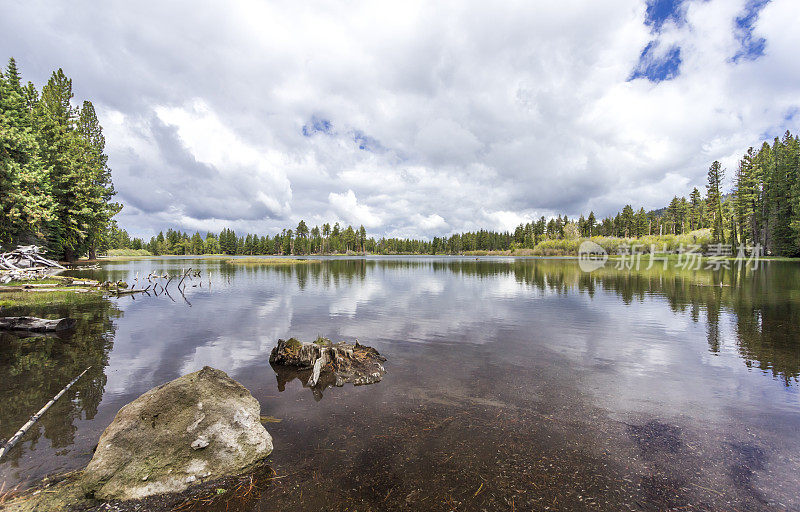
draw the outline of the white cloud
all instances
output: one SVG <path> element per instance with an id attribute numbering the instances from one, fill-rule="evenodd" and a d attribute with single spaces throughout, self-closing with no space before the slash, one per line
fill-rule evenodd
<path id="1" fill-rule="evenodd" d="M 420 229 L 430 232 L 443 232 L 447 231 L 448 225 L 444 219 L 444 218 L 437 214 L 432 214 L 425 216 L 418 214 L 414 214 L 411 218 L 414 225 L 419 226 Z"/>
<path id="2" fill-rule="evenodd" d="M 353 190 L 349 190 L 345 193 L 339 194 L 331 192 L 328 197 L 330 205 L 335 214 L 349 223 L 358 225 L 360 223 L 367 227 L 375 227 L 380 226 L 382 222 L 379 216 L 375 215 L 367 205 L 359 204 Z"/>
<path id="3" fill-rule="evenodd" d="M 800 128 L 800 115 L 788 115 L 800 106 L 799 13 L 795 0 L 771 0 L 753 24 L 753 36 L 766 38 L 763 57 L 732 62 L 740 43 L 735 36 L 735 18 L 744 12 L 746 0 L 686 0 L 685 23 L 666 23 L 656 37 L 644 22 L 645 0 L 486 3 L 480 2 L 394 2 L 318 3 L 238 1 L 223 5 L 105 2 L 101 5 L 71 4 L 42 0 L 0 7 L 0 37 L 7 52 L 17 57 L 25 78 L 41 84 L 52 69 L 63 67 L 75 85 L 77 99 L 90 98 L 98 105 L 119 197 L 126 205 L 120 222 L 139 235 L 168 227 L 273 232 L 303 220 L 321 223 L 331 214 L 346 222 L 366 225 L 373 234 L 428 236 L 467 229 L 510 228 L 518 221 L 543 215 L 615 212 L 627 203 L 654 209 L 702 184 L 710 162 L 719 158 L 732 172 L 737 157 L 762 137 Z M 646 44 L 657 39 L 656 57 L 678 46 L 682 61 L 678 77 L 655 84 L 644 79 L 628 81 Z M 329 121 L 332 129 L 302 134 L 312 119 Z"/>

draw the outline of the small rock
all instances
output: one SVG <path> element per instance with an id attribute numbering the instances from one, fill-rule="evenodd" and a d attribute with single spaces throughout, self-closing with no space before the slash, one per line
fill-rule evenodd
<path id="1" fill-rule="evenodd" d="M 209 445 L 209 442 L 207 438 L 203 436 L 199 436 L 193 443 L 192 441 L 191 447 L 192 449 L 197 450 L 205 448 Z"/>

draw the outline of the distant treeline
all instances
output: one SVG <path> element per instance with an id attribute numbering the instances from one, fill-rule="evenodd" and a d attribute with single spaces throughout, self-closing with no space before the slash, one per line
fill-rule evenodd
<path id="1" fill-rule="evenodd" d="M 109 247 L 117 249 L 144 249 L 153 254 L 189 254 L 294 255 L 359 252 L 378 254 L 456 254 L 475 251 L 509 251 L 541 248 L 540 254 L 550 254 L 553 248 L 552 240 L 574 240 L 591 237 L 639 238 L 657 236 L 682 235 L 705 228 L 711 232 L 710 243 L 761 245 L 767 254 L 786 256 L 800 256 L 800 139 L 787 132 L 782 139 L 775 138 L 772 144 L 764 142 L 760 149 L 750 148 L 740 161 L 734 176 L 734 188 L 727 193 L 723 191 L 724 170 L 716 160 L 710 167 L 704 192 L 694 188 L 688 197 L 674 197 L 667 207 L 649 212 L 626 205 L 618 214 L 598 220 L 593 212 L 574 220 L 560 215 L 519 225 L 512 233 L 485 230 L 435 237 L 431 240 L 368 237 L 365 228 L 325 224 L 309 229 L 303 220 L 295 229 L 284 230 L 274 236 L 249 234 L 242 236 L 227 228 L 220 233 L 192 234 L 170 230 L 146 241 L 130 238 L 124 230 L 113 228 L 109 236 Z"/>
<path id="2" fill-rule="evenodd" d="M 110 220 L 122 207 L 111 200 L 115 193 L 104 150 L 105 140 L 92 103 L 85 100 L 80 107 L 73 105 L 72 81 L 61 70 L 55 71 L 40 92 L 30 81 L 24 86 L 16 63 L 12 57 L 4 71 L 0 69 L 0 246 L 9 247 L 18 244 L 37 244 L 57 258 L 70 260 L 87 253 L 91 256 L 106 245 L 104 238 L 108 233 Z"/>

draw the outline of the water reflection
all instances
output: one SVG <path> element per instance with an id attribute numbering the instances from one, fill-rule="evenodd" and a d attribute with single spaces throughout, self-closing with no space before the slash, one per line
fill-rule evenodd
<path id="1" fill-rule="evenodd" d="M 572 260 L 439 260 L 435 259 L 375 260 L 330 260 L 323 265 L 260 267 L 226 266 L 223 275 L 234 276 L 238 272 L 252 278 L 261 275 L 277 274 L 287 283 L 294 281 L 301 292 L 311 283 L 316 288 L 345 290 L 345 294 L 331 309 L 332 313 L 354 314 L 358 303 L 365 303 L 379 295 L 386 295 L 387 273 L 397 276 L 406 271 L 427 271 L 422 284 L 425 293 L 441 294 L 444 289 L 436 275 L 447 272 L 449 280 L 455 277 L 475 279 L 490 286 L 492 298 L 526 298 L 533 289 L 542 296 L 550 294 L 566 296 L 575 291 L 593 298 L 597 290 L 614 292 L 623 304 L 642 303 L 654 295 L 665 298 L 671 312 L 688 313 L 693 323 L 705 323 L 708 347 L 712 353 L 719 353 L 722 342 L 720 325 L 725 313 L 732 313 L 735 320 L 735 344 L 745 365 L 768 372 L 788 385 L 797 382 L 800 372 L 800 310 L 795 290 L 800 289 L 800 270 L 793 264 L 776 262 L 765 263 L 758 269 L 683 270 L 678 268 L 620 271 L 610 266 L 591 273 L 582 272 Z M 511 277 L 528 290 L 507 286 L 506 277 Z M 459 297 L 447 296 L 448 301 Z"/>
<path id="2" fill-rule="evenodd" d="M 313 373 L 312 369 L 300 369 L 277 365 L 270 365 L 276 376 L 278 391 L 283 393 L 286 389 L 286 385 L 297 379 L 303 388 L 310 388 L 315 401 L 320 401 L 323 397 L 323 393 L 327 388 L 336 386 L 336 377 L 330 372 L 321 373 L 318 382 L 312 386 L 309 385 L 309 380 Z"/>
<path id="3" fill-rule="evenodd" d="M 75 329 L 59 336 L 34 336 L 4 332 L 0 332 L 0 417 L 0 437 L 7 440 L 37 410 L 46 403 L 70 381 L 88 367 L 93 367 L 28 432 L 20 443 L 5 456 L 15 466 L 28 450 L 36 450 L 43 438 L 50 441 L 49 449 L 56 450 L 68 447 L 73 444 L 76 431 L 76 422 L 82 419 L 90 420 L 96 416 L 106 382 L 104 371 L 113 344 L 114 320 L 122 314 L 113 302 L 99 297 L 98 300 L 81 306 L 43 307 L 24 313 L 42 316 L 77 318 Z"/>
<path id="4" fill-rule="evenodd" d="M 0 337 L 4 349 L 0 355 L 0 436 L 8 436 L 77 373 L 92 364 L 92 377 L 75 385 L 71 398 L 52 408 L 0 469 L 8 483 L 86 464 L 92 444 L 120 407 L 152 387 L 209 364 L 225 371 L 248 387 L 262 404 L 262 413 L 284 420 L 268 427 L 277 441 L 271 464 L 289 475 L 304 467 L 310 497 L 317 488 L 319 502 L 286 492 L 274 505 L 284 509 L 319 508 L 328 504 L 335 475 L 345 474 L 348 489 L 359 489 L 359 508 L 383 508 L 385 496 L 404 496 L 421 488 L 433 499 L 447 490 L 466 503 L 483 481 L 469 472 L 479 466 L 494 489 L 512 489 L 513 479 L 546 478 L 551 463 L 576 477 L 562 476 L 533 492 L 533 509 L 582 486 L 626 488 L 624 477 L 635 482 L 620 502 L 635 494 L 653 508 L 692 503 L 693 495 L 684 489 L 678 502 L 659 498 L 673 487 L 712 488 L 743 495 L 731 501 L 745 506 L 784 493 L 791 504 L 798 484 L 783 477 L 799 469 L 786 454 L 800 448 L 790 435 L 800 426 L 797 381 L 800 374 L 800 268 L 790 263 L 769 263 L 757 270 L 616 270 L 612 266 L 587 274 L 574 261 L 485 258 L 375 258 L 326 259 L 318 264 L 266 267 L 231 265 L 222 260 L 164 259 L 107 263 L 102 270 L 82 274 L 104 280 L 127 280 L 151 271 L 174 274 L 187 267 L 202 269 L 204 287 L 188 287 L 185 302 L 176 296 L 122 297 L 78 309 L 79 329 L 70 339 Z M 388 357 L 386 379 L 376 386 L 305 389 L 306 377 L 270 368 L 268 356 L 278 338 L 314 339 L 321 335 L 337 341 L 360 340 Z M 482 493 L 475 500 L 494 510 L 502 494 Z M 343 508 L 351 502 L 340 498 L 331 508 Z M 252 509 L 272 510 L 262 503 Z"/>

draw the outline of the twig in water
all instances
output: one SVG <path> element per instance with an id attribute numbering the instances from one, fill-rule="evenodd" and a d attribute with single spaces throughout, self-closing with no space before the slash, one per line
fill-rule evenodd
<path id="1" fill-rule="evenodd" d="M 191 270 L 191 266 L 184 274 L 179 283 L 179 286 L 183 283 L 184 279 L 188 276 Z"/>
<path id="2" fill-rule="evenodd" d="M 20 428 L 17 432 L 0 450 L 0 460 L 4 454 L 14 447 L 16 443 L 20 440 L 32 425 L 62 396 L 68 391 L 70 387 L 88 371 L 92 367 L 90 366 L 70 382 L 56 395 L 35 414 L 29 419 L 27 423 Z"/>

